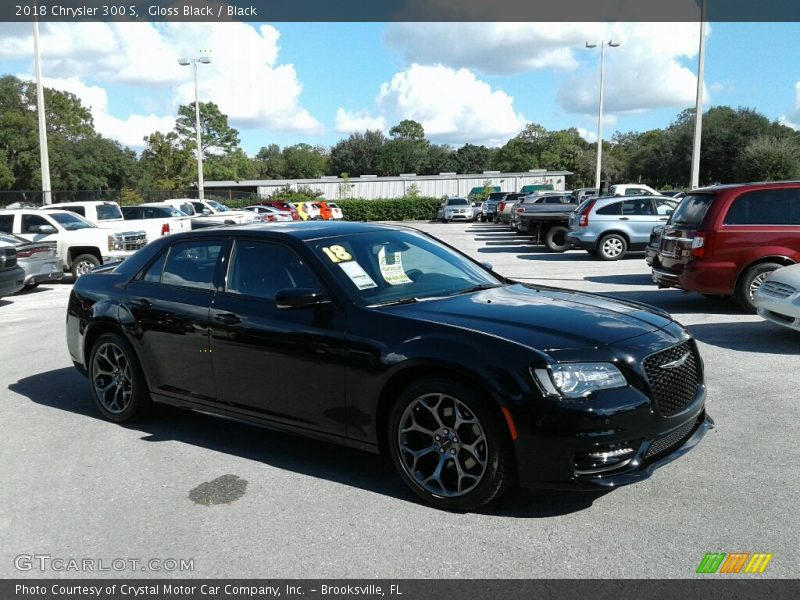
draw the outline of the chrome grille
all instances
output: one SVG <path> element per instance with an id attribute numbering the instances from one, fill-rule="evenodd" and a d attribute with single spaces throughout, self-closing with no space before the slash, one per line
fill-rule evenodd
<path id="1" fill-rule="evenodd" d="M 645 359 L 643 364 L 651 390 L 653 399 L 662 417 L 669 417 L 682 411 L 695 398 L 700 376 L 699 357 L 692 339 L 681 344 L 650 356 Z"/>
<path id="2" fill-rule="evenodd" d="M 134 251 L 143 248 L 147 243 L 147 238 L 146 233 L 142 232 L 141 233 L 129 234 L 127 233 L 123 234 L 123 250 L 128 251 Z"/>
<path id="3" fill-rule="evenodd" d="M 761 285 L 760 290 L 763 293 L 776 297 L 783 298 L 787 298 L 797 292 L 797 289 L 790 285 L 789 285 L 775 281 L 766 281 Z"/>
<path id="4" fill-rule="evenodd" d="M 688 438 L 698 421 L 690 421 L 669 434 L 654 441 L 647 451 L 645 457 L 646 459 L 670 451 L 683 443 Z"/>

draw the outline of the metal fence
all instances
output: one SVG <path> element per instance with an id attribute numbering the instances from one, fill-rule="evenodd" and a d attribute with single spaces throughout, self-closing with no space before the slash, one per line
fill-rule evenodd
<path id="1" fill-rule="evenodd" d="M 104 189 L 106 190 L 56 190 L 51 192 L 52 204 L 68 202 L 89 201 L 112 201 L 122 204 L 138 204 L 144 202 L 157 202 L 173 198 L 198 198 L 198 189 L 174 190 L 148 190 L 136 192 Z M 5 208 L 12 205 L 41 207 L 44 203 L 42 190 L 5 190 L 0 192 L 0 208 Z M 205 198 L 227 203 L 244 204 L 258 199 L 258 194 L 250 192 L 239 192 L 231 190 L 205 190 Z"/>

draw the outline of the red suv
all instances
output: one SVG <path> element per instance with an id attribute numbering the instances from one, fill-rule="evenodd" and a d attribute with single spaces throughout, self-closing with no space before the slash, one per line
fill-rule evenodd
<path id="1" fill-rule="evenodd" d="M 665 226 L 657 254 L 653 260 L 653 280 L 661 287 L 674 287 L 713 296 L 733 296 L 746 311 L 755 312 L 753 293 L 772 271 L 782 266 L 800 262 L 800 182 L 775 182 L 718 186 L 694 190 L 686 195 Z"/>

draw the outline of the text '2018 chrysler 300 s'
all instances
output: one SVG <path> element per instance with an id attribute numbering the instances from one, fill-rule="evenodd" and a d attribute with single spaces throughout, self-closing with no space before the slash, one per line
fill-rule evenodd
<path id="1" fill-rule="evenodd" d="M 68 346 L 75 365 L 87 374 L 96 406 L 105 418 L 121 423 L 141 415 L 153 401 L 214 413 L 388 455 L 408 487 L 433 506 L 455 510 L 473 510 L 501 496 L 509 487 L 603 489 L 637 481 L 694 446 L 712 424 L 704 409 L 703 365 L 693 338 L 667 314 L 643 305 L 555 288 L 520 284 L 503 278 L 438 240 L 413 229 L 369 224 L 307 222 L 199 230 L 158 239 L 119 265 L 80 277 L 70 296 L 67 319 Z M 264 384 L 264 371 L 280 373 L 280 382 Z"/>

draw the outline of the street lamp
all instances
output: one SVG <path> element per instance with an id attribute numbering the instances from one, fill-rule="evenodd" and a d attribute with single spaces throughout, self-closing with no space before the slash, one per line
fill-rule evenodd
<path id="1" fill-rule="evenodd" d="M 46 118 L 43 87 L 41 73 L 39 43 L 39 37 L 38 18 L 33 22 L 34 44 L 34 56 L 35 72 L 37 95 L 37 105 L 39 136 L 41 178 L 42 188 L 42 199 L 44 205 L 52 204 L 52 192 L 51 188 L 48 145 L 46 126 Z"/>
<path id="2" fill-rule="evenodd" d="M 200 200 L 204 199 L 203 161 L 202 155 L 201 134 L 200 118 L 199 99 L 198 84 L 197 63 L 207 64 L 211 63 L 211 58 L 207 56 L 202 56 L 197 58 L 178 58 L 178 64 L 182 66 L 187 66 L 192 65 L 194 73 L 195 101 L 196 131 L 197 156 L 198 178 L 198 196 Z"/>
<path id="3" fill-rule="evenodd" d="M 600 192 L 602 151 L 603 131 L 604 88 L 604 51 L 606 46 L 615 48 L 620 46 L 620 42 L 608 41 L 609 42 L 602 41 L 599 43 L 601 56 L 600 61 L 600 92 L 599 99 L 597 145 L 596 185 L 596 189 Z M 586 42 L 586 48 L 592 49 L 598 47 L 597 43 Z"/>
<path id="4" fill-rule="evenodd" d="M 706 11 L 705 0 L 701 0 L 700 31 L 696 96 L 695 113 L 695 119 L 693 143 L 690 189 L 695 189 L 699 187 L 699 176 L 702 130 L 703 104 L 704 69 L 705 55 L 705 27 Z"/>

